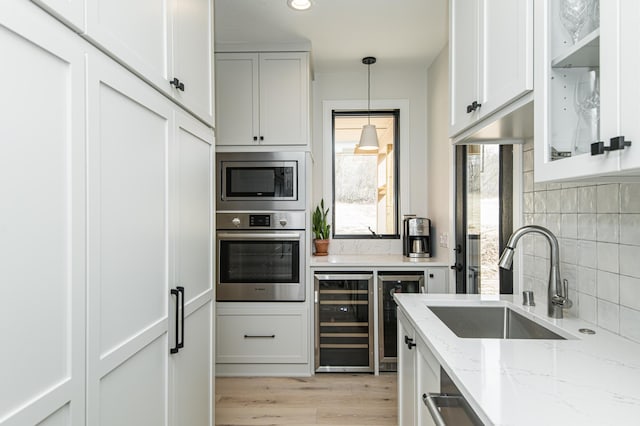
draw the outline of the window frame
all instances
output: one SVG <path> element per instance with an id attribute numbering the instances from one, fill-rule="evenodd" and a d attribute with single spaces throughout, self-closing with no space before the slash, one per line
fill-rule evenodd
<path id="1" fill-rule="evenodd" d="M 402 198 L 400 193 L 401 167 L 401 122 L 400 118 L 401 112 L 401 108 L 376 108 L 371 110 L 356 108 L 345 109 L 337 108 L 332 108 L 330 112 L 331 119 L 330 124 L 331 133 L 330 136 L 331 145 L 330 149 L 331 177 L 331 221 L 332 225 L 331 238 L 336 239 L 401 239 L 399 222 L 401 207 L 401 202 Z M 390 115 L 394 117 L 394 146 L 393 159 L 394 163 L 393 174 L 393 182 L 395 198 L 394 205 L 394 223 L 395 233 L 387 234 L 336 234 L 335 199 L 335 124 L 336 116 L 343 117 L 355 116 L 360 117 L 369 116 L 388 116 Z"/>

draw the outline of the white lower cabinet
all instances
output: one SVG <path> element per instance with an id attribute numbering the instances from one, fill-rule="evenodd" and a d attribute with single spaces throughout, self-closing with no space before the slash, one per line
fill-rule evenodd
<path id="1" fill-rule="evenodd" d="M 398 312 L 398 413 L 400 426 L 428 426 L 435 425 L 434 420 L 422 402 L 422 395 L 431 392 L 439 393 L 440 389 L 440 368 L 439 364 L 429 349 L 416 333 L 401 309 L 399 307 Z"/>
<path id="2" fill-rule="evenodd" d="M 66 424 L 80 425 L 84 423 L 85 277 L 85 219 L 84 55 L 73 33 L 52 19 L 32 3 L 19 0 L 5 0 L 0 3 L 0 49 L 3 55 L 0 79 L 5 82 L 0 110 L 0 191 L 2 198 L 0 213 L 0 289 L 3 301 L 0 313 L 2 348 L 0 354 L 0 425 Z"/>
<path id="3" fill-rule="evenodd" d="M 217 311 L 216 336 L 216 360 L 218 364 L 308 364 L 308 312 L 305 306 L 293 307 L 270 304 L 263 305 L 259 303 L 239 304 L 224 304 L 219 303 Z"/>
<path id="4" fill-rule="evenodd" d="M 425 270 L 426 277 L 426 293 L 432 294 L 437 293 L 448 293 L 448 279 L 449 271 L 447 267 L 432 267 Z"/>

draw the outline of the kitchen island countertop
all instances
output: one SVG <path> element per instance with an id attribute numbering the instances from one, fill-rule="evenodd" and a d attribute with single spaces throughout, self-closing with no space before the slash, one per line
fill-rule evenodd
<path id="1" fill-rule="evenodd" d="M 516 296 L 395 294 L 396 300 L 416 331 L 486 425 L 628 425 L 640 423 L 640 344 L 634 342 L 576 318 L 552 319 L 546 316 L 546 304 L 540 303 L 534 307 L 523 307 Z M 426 306 L 487 305 L 510 305 L 552 329 L 561 332 L 569 340 L 538 340 L 459 338 Z M 579 332 L 580 327 L 596 330 L 596 335 L 586 335 Z"/>

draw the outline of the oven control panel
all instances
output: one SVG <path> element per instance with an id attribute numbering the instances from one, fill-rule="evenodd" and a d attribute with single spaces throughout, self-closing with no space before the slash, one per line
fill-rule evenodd
<path id="1" fill-rule="evenodd" d="M 216 214 L 216 228 L 219 230 L 258 230 L 263 229 L 276 230 L 280 229 L 301 230 L 305 229 L 305 211 L 282 211 L 280 212 L 225 212 Z"/>

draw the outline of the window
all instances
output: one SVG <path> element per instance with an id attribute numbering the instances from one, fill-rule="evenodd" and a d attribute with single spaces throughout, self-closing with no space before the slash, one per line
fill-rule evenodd
<path id="1" fill-rule="evenodd" d="M 399 238 L 397 220 L 398 214 L 399 114 L 399 110 L 371 111 L 371 124 L 376 125 L 380 148 L 378 152 L 358 150 L 358 145 L 362 126 L 368 123 L 368 111 L 334 111 L 332 113 L 333 141 L 333 238 Z"/>

